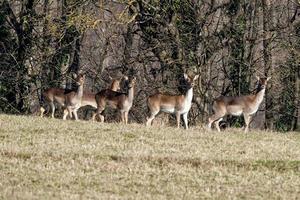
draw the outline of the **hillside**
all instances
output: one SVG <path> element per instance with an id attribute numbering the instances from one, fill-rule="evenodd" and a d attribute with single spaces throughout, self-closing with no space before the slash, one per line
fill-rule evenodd
<path id="1" fill-rule="evenodd" d="M 0 199 L 97 199 L 101 198 L 136 199 L 197 199 L 201 198 L 232 199 L 295 199 L 300 197 L 300 133 L 252 132 L 245 134 L 238 130 L 232 130 L 220 133 L 214 132 L 207 132 L 194 126 L 190 131 L 168 127 L 147 128 L 142 125 L 136 124 L 125 125 L 119 124 L 65 121 L 55 119 L 21 116 L 0 115 L 0 136 L 1 140 L 0 153 Z"/>

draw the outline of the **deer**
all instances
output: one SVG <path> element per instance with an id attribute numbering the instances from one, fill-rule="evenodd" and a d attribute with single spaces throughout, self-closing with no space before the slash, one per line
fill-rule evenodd
<path id="1" fill-rule="evenodd" d="M 97 105 L 95 97 L 96 93 L 85 91 L 84 90 L 81 103 L 79 108 L 78 109 L 85 106 L 90 106 L 94 108 L 95 109 L 97 109 Z M 121 89 L 120 86 L 120 82 L 122 81 L 118 79 L 114 79 L 111 84 L 109 88 L 109 89 L 113 91 L 117 91 Z M 64 113 L 68 112 L 66 108 L 64 111 Z"/>
<path id="2" fill-rule="evenodd" d="M 54 118 L 55 106 L 54 102 L 59 104 L 61 106 L 65 106 L 65 102 L 63 101 L 53 101 L 55 100 L 54 96 L 57 96 L 56 99 L 63 99 L 58 96 L 62 97 L 66 94 L 67 94 L 72 91 L 70 90 L 58 88 L 48 88 L 43 94 L 44 98 L 50 106 L 52 110 L 52 115 L 51 113 L 52 118 Z M 97 108 L 97 104 L 95 98 L 95 93 L 90 92 L 86 91 L 83 91 L 82 99 L 78 109 L 85 106 L 89 106 L 87 105 L 94 107 L 95 109 Z M 120 90 L 120 81 L 122 80 L 114 79 L 111 84 L 110 89 L 114 91 Z M 43 107 L 40 108 L 41 112 L 41 117 L 43 117 L 45 110 Z M 65 115 L 69 114 L 67 108 L 64 109 L 64 113 Z M 74 116 L 76 115 L 75 113 Z M 71 114 L 70 117 L 72 116 Z"/>
<path id="3" fill-rule="evenodd" d="M 147 101 L 149 112 L 150 110 L 150 115 L 147 119 L 146 126 L 148 126 L 152 125 L 152 122 L 157 114 L 161 111 L 167 113 L 175 114 L 176 116 L 177 124 L 177 128 L 181 127 L 180 126 L 180 118 L 182 114 L 185 127 L 185 129 L 188 129 L 188 114 L 192 104 L 193 94 L 193 88 L 195 84 L 195 81 L 199 78 L 199 74 L 193 77 L 188 76 L 185 72 L 184 74 L 184 78 L 187 89 L 186 93 L 181 95 L 169 95 L 158 93 L 155 94 L 149 97 L 148 97 Z"/>
<path id="4" fill-rule="evenodd" d="M 49 88 L 45 90 L 42 94 L 44 102 L 45 103 L 49 105 L 50 105 L 52 113 L 51 112 L 51 117 L 54 118 L 55 108 L 55 103 L 56 103 L 66 108 L 66 112 L 65 110 L 64 113 L 63 119 L 65 120 L 68 114 L 71 118 L 72 117 L 72 113 L 73 111 L 76 120 L 78 120 L 77 111 L 80 106 L 83 94 L 83 87 L 85 80 L 85 75 L 81 74 L 77 75 L 76 74 L 72 76 L 76 80 L 76 85 L 78 86 L 76 90 L 63 89 L 59 88 Z M 45 107 L 40 107 L 40 116 L 43 117 L 45 111 Z"/>
<path id="5" fill-rule="evenodd" d="M 229 115 L 238 116 L 243 115 L 245 124 L 244 132 L 248 132 L 251 119 L 253 115 L 257 112 L 259 107 L 263 100 L 267 84 L 271 77 L 263 78 L 256 76 L 257 80 L 257 85 L 255 90 L 255 94 L 246 95 L 242 96 L 234 96 L 236 97 L 228 96 L 221 96 L 216 99 L 213 104 L 213 108 L 214 114 L 209 118 L 208 123 L 208 127 L 210 130 L 213 122 L 218 132 L 220 132 L 219 122 L 223 119 L 224 116 Z"/>
<path id="6" fill-rule="evenodd" d="M 88 105 L 94 107 L 95 109 L 97 108 L 97 104 L 95 98 L 96 93 L 95 93 L 84 91 L 83 94 L 81 105 L 81 107 L 87 106 Z M 116 80 L 113 80 L 110 87 L 108 88 L 113 91 L 117 91 L 121 89 L 120 86 L 120 80 L 114 79 Z"/>
<path id="7" fill-rule="evenodd" d="M 97 109 L 93 116 L 93 120 L 95 120 L 95 117 L 98 115 L 102 123 L 103 121 L 104 123 L 104 117 L 102 113 L 105 110 L 106 106 L 119 110 L 121 114 L 121 119 L 123 123 L 127 124 L 128 122 L 128 114 L 133 104 L 134 96 L 134 90 L 136 82 L 136 78 L 134 77 L 133 77 L 128 80 L 128 77 L 124 77 L 128 83 L 128 93 L 113 91 L 110 89 L 106 89 L 101 91 L 95 95 L 95 97 L 97 104 Z"/>

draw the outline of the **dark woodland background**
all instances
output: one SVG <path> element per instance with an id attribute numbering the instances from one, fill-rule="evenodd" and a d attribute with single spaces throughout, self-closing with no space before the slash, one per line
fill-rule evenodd
<path id="1" fill-rule="evenodd" d="M 300 66 L 300 1 L 294 0 L 155 0 L 0 0 L 0 113 L 33 114 L 38 110 L 42 90 L 49 87 L 72 87 L 72 73 L 83 72 L 88 76 L 84 89 L 96 92 L 107 87 L 111 81 L 108 77 L 119 78 L 124 74 L 137 76 L 137 85 L 133 107 L 130 113 L 130 122 L 144 123 L 147 116 L 146 97 L 157 91 L 178 94 L 182 92 L 179 86 L 182 73 L 186 71 L 191 74 L 200 74 L 198 84 L 194 89 L 194 103 L 189 115 L 190 125 L 206 123 L 213 99 L 221 95 L 242 95 L 252 93 L 255 87 L 256 76 L 273 76 L 266 91 L 265 100 L 253 120 L 251 127 L 284 131 L 299 130 L 300 118 Z M 228 126 L 242 127 L 243 118 L 227 117 Z M 90 115 L 86 109 L 81 110 L 81 119 Z M 169 122 L 168 115 L 161 115 L 159 121 Z"/>

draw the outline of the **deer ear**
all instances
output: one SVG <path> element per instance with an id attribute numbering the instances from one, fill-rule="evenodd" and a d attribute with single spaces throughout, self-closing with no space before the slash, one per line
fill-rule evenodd
<path id="1" fill-rule="evenodd" d="M 124 80 L 128 80 L 128 76 L 125 75 L 123 76 Z"/>
<path id="2" fill-rule="evenodd" d="M 72 75 L 75 80 L 77 78 L 77 74 L 75 73 L 72 74 Z"/>
<path id="3" fill-rule="evenodd" d="M 271 78 L 272 77 L 267 77 L 267 81 L 269 81 Z"/>
<path id="4" fill-rule="evenodd" d="M 199 77 L 199 75 L 196 75 L 193 80 L 194 81 L 198 79 Z"/>
<path id="5" fill-rule="evenodd" d="M 185 73 L 184 72 L 184 77 L 187 81 L 189 79 L 188 75 Z"/>

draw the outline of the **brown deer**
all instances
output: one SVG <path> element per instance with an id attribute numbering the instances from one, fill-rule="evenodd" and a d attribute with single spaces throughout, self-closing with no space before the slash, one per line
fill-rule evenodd
<path id="1" fill-rule="evenodd" d="M 270 79 L 272 77 L 264 78 L 257 77 L 257 81 L 258 80 L 255 94 L 251 95 L 240 96 L 234 97 L 226 96 L 222 96 L 218 98 L 214 101 L 213 106 L 214 115 L 213 115 L 209 118 L 208 127 L 210 130 L 211 128 L 212 123 L 214 123 L 216 128 L 220 132 L 219 122 L 222 120 L 225 115 L 231 115 L 238 116 L 242 115 L 244 116 L 245 126 L 245 131 L 246 133 L 249 129 L 249 125 L 252 115 L 256 113 L 259 107 L 263 100 L 267 83 Z"/>
<path id="2" fill-rule="evenodd" d="M 128 81 L 128 93 L 125 93 L 113 91 L 111 89 L 107 89 L 103 90 L 96 94 L 95 99 L 96 97 L 97 106 L 97 110 L 95 114 L 93 116 L 93 120 L 95 120 L 95 117 L 98 115 L 102 123 L 103 121 L 104 123 L 104 117 L 102 114 L 106 107 L 107 106 L 120 110 L 122 120 L 126 125 L 128 122 L 128 113 L 132 106 L 134 97 L 134 89 L 136 81 L 136 77 L 132 77 L 130 80 L 126 80 Z"/>
<path id="3" fill-rule="evenodd" d="M 65 101 L 63 101 L 63 96 L 67 94 L 73 90 L 62 89 L 58 88 L 50 88 L 43 93 L 44 98 L 46 101 L 50 106 L 52 110 L 52 118 L 54 118 L 55 106 L 54 102 L 60 105 L 61 106 L 65 106 Z M 94 107 L 95 109 L 97 108 L 97 104 L 95 98 L 95 93 L 90 92 L 86 91 L 83 91 L 82 99 L 78 109 L 81 107 L 88 106 L 88 105 Z M 115 91 L 120 90 L 120 80 L 116 79 L 114 79 L 110 87 L 111 90 Z M 43 117 L 45 110 L 42 106 L 40 109 L 41 111 L 41 117 Z M 68 111 L 66 107 L 64 110 L 64 114 L 67 115 L 68 113 Z M 57 101 L 56 99 L 61 99 Z M 70 117 L 72 116 L 71 114 Z"/>
<path id="4" fill-rule="evenodd" d="M 96 104 L 95 95 L 97 94 L 90 92 L 84 91 L 83 94 L 81 105 L 81 107 L 87 106 L 88 105 L 94 107 L 96 110 L 97 106 L 97 102 Z M 111 91 L 116 91 L 120 90 L 120 80 L 114 79 L 109 89 L 113 90 Z"/>
<path id="5" fill-rule="evenodd" d="M 95 97 L 96 93 L 88 92 L 89 91 L 84 91 L 83 94 L 81 104 L 79 108 L 86 106 L 90 106 L 96 109 L 97 109 L 97 105 Z M 120 84 L 121 80 L 115 79 L 114 79 L 111 84 L 110 89 L 113 91 L 117 91 L 121 89 L 120 86 Z M 67 111 L 67 109 L 65 109 L 64 112 L 65 114 Z"/>
<path id="6" fill-rule="evenodd" d="M 184 74 L 184 78 L 186 83 L 187 89 L 186 93 L 183 95 L 167 95 L 158 93 L 153 95 L 148 98 L 148 107 L 150 111 L 150 116 L 147 120 L 146 125 L 149 126 L 151 125 L 153 120 L 157 114 L 161 111 L 168 113 L 173 113 L 176 115 L 177 123 L 177 128 L 179 128 L 180 122 L 180 116 L 183 115 L 184 125 L 185 123 L 185 129 L 188 129 L 188 118 L 187 120 L 189 110 L 190 110 L 192 104 L 193 94 L 193 88 L 195 84 L 195 81 L 198 79 L 199 75 L 194 76 L 193 78 L 188 76 L 187 74 Z"/>
<path id="7" fill-rule="evenodd" d="M 76 120 L 78 119 L 77 114 L 78 107 L 80 107 L 81 102 L 83 94 L 83 85 L 85 80 L 85 76 L 81 74 L 77 75 L 74 75 L 75 80 L 78 87 L 76 90 L 72 90 L 57 88 L 50 88 L 45 90 L 42 95 L 43 95 L 43 99 L 46 104 L 50 105 L 52 113 L 51 114 L 52 118 L 54 118 L 55 108 L 55 103 L 56 103 L 67 108 L 67 112 L 64 112 L 64 116 L 63 119 L 65 120 L 68 114 L 72 117 L 72 113 L 73 111 Z M 43 117 L 45 110 L 44 106 L 40 108 L 40 113 L 41 117 Z"/>

